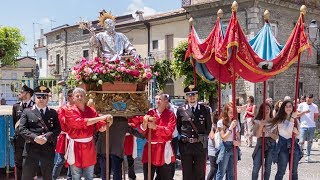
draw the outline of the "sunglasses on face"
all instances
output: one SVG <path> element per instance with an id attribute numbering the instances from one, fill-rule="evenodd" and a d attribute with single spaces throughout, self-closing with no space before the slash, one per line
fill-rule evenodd
<path id="1" fill-rule="evenodd" d="M 36 96 L 37 99 L 45 99 L 43 100 L 47 99 L 47 96 Z"/>
<path id="2" fill-rule="evenodd" d="M 192 94 L 187 94 L 188 97 L 191 97 L 196 95 L 196 93 L 190 93 Z"/>

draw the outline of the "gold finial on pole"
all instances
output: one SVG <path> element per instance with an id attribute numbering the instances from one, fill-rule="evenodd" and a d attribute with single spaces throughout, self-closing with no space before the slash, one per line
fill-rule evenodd
<path id="1" fill-rule="evenodd" d="M 220 18 L 224 17 L 223 16 L 223 10 L 221 9 L 219 9 L 217 13 L 217 16 Z"/>
<path id="2" fill-rule="evenodd" d="M 192 26 L 193 26 L 194 20 L 192 17 L 189 19 L 189 25 Z"/>
<path id="3" fill-rule="evenodd" d="M 238 8 L 238 4 L 235 0 L 232 4 L 232 8 L 231 6 L 233 12 L 237 12 Z"/>
<path id="4" fill-rule="evenodd" d="M 267 9 L 266 11 L 265 9 L 264 16 L 265 21 L 269 21 L 270 19 L 270 13 Z"/>
<path id="5" fill-rule="evenodd" d="M 307 9 L 308 8 L 304 5 L 302 5 L 300 9 L 300 12 L 304 15 L 306 15 Z"/>

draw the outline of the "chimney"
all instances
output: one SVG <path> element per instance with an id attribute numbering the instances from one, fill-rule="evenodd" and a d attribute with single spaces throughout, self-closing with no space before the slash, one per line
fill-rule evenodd
<path id="1" fill-rule="evenodd" d="M 40 38 L 42 38 L 44 34 L 44 29 L 40 29 Z"/>
<path id="2" fill-rule="evenodd" d="M 138 10 L 135 12 L 136 16 L 136 21 L 143 21 L 144 20 L 143 13 L 145 12 Z"/>

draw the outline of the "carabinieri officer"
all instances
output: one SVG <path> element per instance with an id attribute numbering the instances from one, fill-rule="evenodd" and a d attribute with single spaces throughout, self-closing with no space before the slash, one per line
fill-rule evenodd
<path id="1" fill-rule="evenodd" d="M 50 89 L 44 86 L 39 86 L 34 89 L 35 95 L 35 105 L 30 109 L 25 109 L 22 114 L 19 127 L 20 133 L 25 140 L 26 141 L 23 154 L 23 161 L 22 180 L 31 180 L 36 174 L 36 170 L 40 161 L 40 165 L 43 179 L 51 179 L 54 161 L 55 151 L 55 144 L 58 136 L 61 130 L 59 124 L 58 115 L 56 111 L 47 107 Z"/>
<path id="2" fill-rule="evenodd" d="M 14 154 L 15 174 L 15 180 L 21 180 L 22 171 L 23 155 L 22 157 L 25 142 L 24 138 L 19 134 L 19 126 L 20 122 L 19 120 L 22 114 L 23 110 L 27 108 L 31 108 L 34 104 L 35 102 L 31 100 L 32 95 L 33 97 L 34 90 L 25 85 L 23 85 L 20 92 L 19 92 L 18 96 L 21 101 L 14 104 L 12 110 L 13 124 L 15 128 L 14 136 L 13 138 Z"/>
<path id="3" fill-rule="evenodd" d="M 209 107 L 202 105 L 197 102 L 198 98 L 198 90 L 194 85 L 190 85 L 184 89 L 187 99 L 187 104 L 180 107 L 177 111 L 177 129 L 180 135 L 179 145 L 179 149 L 181 157 L 182 168 L 183 180 L 205 180 L 205 168 L 207 149 L 208 136 L 211 129 L 211 120 L 210 111 Z"/>

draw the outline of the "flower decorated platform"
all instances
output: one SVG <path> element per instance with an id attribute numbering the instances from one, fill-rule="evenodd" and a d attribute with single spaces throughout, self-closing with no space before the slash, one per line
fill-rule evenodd
<path id="1" fill-rule="evenodd" d="M 143 115 L 150 109 L 150 105 L 145 87 L 147 83 L 153 76 L 151 68 L 137 59 L 135 59 L 130 56 L 124 56 L 119 60 L 111 61 L 104 58 L 96 58 L 92 60 L 88 60 L 84 58 L 74 67 L 75 73 L 75 79 L 78 86 L 86 90 L 89 101 L 89 105 L 94 106 L 99 113 L 102 114 L 108 113 L 114 116 L 123 116 L 128 117 L 138 115 Z"/>

